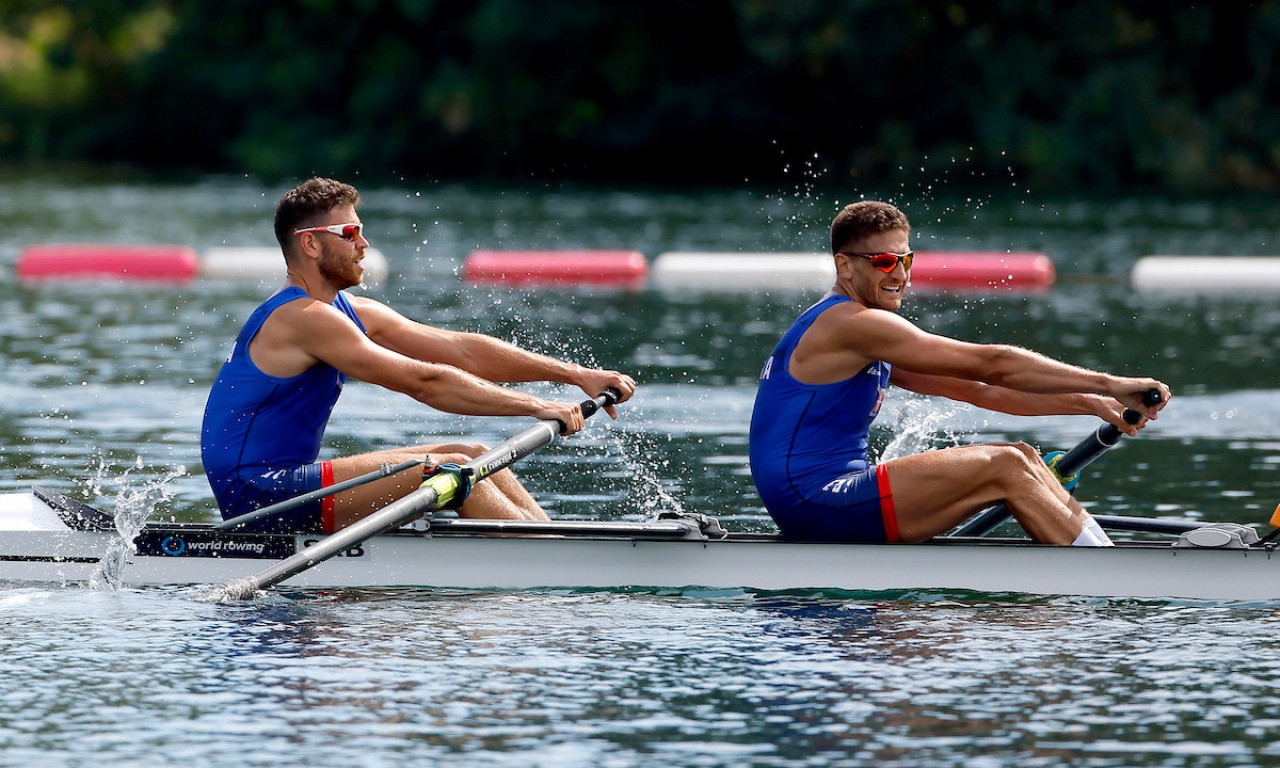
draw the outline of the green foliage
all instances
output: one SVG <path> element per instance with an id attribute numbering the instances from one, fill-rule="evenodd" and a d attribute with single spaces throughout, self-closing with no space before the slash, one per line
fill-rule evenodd
<path id="1" fill-rule="evenodd" d="M 963 156 L 976 180 L 1114 188 L 1141 186 L 1194 190 L 1271 188 L 1280 173 L 1280 118 L 1275 57 L 1280 31 L 1278 3 L 1186 5 L 1102 0 L 714 0 L 619 3 L 582 0 L 92 0 L 0 0 L 0 159 L 33 164 L 54 161 L 122 162 L 148 168 L 250 173 L 274 179 L 314 173 L 448 177 L 547 177 L 729 182 L 794 174 L 797 158 L 814 158 L 835 182 L 863 184 L 891 178 L 900 167 L 944 168 Z"/>

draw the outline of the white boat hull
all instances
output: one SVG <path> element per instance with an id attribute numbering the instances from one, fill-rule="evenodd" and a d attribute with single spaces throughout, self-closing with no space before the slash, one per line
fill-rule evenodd
<path id="1" fill-rule="evenodd" d="M 571 522 L 515 525 L 465 521 L 437 521 L 438 530 L 403 530 L 376 537 L 288 580 L 283 587 L 405 587 L 482 589 L 571 588 L 742 588 L 752 590 L 810 590 L 873 591 L 934 590 L 1120 597 L 1266 601 L 1280 599 L 1280 561 L 1268 547 L 1243 549 L 1178 547 L 1163 543 L 1126 543 L 1113 548 L 1052 547 L 1011 540 L 938 540 L 920 545 L 787 543 L 765 534 L 731 534 L 723 539 L 707 538 L 687 520 L 645 524 Z M 315 542 L 315 535 L 218 533 L 209 526 L 147 527 L 125 556 L 118 582 L 128 586 L 214 584 L 253 574 Z M 98 572 L 100 560 L 123 542 L 114 530 L 78 530 L 48 522 L 59 514 L 38 497 L 11 494 L 0 496 L 0 580 L 68 584 L 87 582 Z M 6 521 L 6 511 L 27 503 L 34 507 L 44 529 Z"/>

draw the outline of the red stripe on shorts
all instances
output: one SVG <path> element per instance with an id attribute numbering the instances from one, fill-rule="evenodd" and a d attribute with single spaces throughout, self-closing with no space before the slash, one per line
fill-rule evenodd
<path id="1" fill-rule="evenodd" d="M 883 523 L 887 542 L 892 543 L 897 543 L 901 541 L 887 469 L 885 465 L 881 464 L 876 466 L 876 477 L 878 486 Z"/>
<path id="2" fill-rule="evenodd" d="M 321 520 L 323 533 L 333 533 L 336 525 L 335 514 L 335 498 L 332 494 L 321 499 Z M 326 461 L 320 463 L 321 475 L 321 487 L 327 487 L 334 484 L 333 468 L 331 462 Z"/>

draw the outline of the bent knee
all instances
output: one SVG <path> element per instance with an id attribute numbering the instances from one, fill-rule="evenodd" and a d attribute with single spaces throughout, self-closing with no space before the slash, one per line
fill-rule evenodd
<path id="1" fill-rule="evenodd" d="M 449 443 L 444 445 L 434 445 L 431 448 L 431 456 L 439 456 L 444 453 L 462 454 L 460 456 L 465 456 L 470 460 L 489 450 L 479 443 Z"/>
<path id="2" fill-rule="evenodd" d="M 457 463 L 465 463 L 481 455 L 488 449 L 483 444 L 448 444 L 434 446 L 429 454 L 436 463 L 452 462 Z"/>
<path id="3" fill-rule="evenodd" d="M 992 452 L 992 461 L 1006 469 L 1029 469 L 1033 464 L 1041 463 L 1040 455 L 1034 447 L 1024 442 L 1012 443 L 988 446 Z"/>
<path id="4" fill-rule="evenodd" d="M 1032 447 L 1024 443 L 1010 443 L 1008 444 L 990 444 L 981 446 L 987 460 L 982 464 L 974 467 L 976 474 L 975 478 L 1004 485 L 1010 482 L 1016 482 L 1015 478 L 1024 478 L 1035 473 L 1034 464 L 1041 463 L 1038 452 Z"/>
<path id="5" fill-rule="evenodd" d="M 1007 479 L 1022 479 L 1034 482 L 1052 481 L 1052 476 L 1038 450 L 1029 444 L 1021 442 L 998 446 L 999 452 L 994 461 L 1000 469 L 1000 474 Z"/>

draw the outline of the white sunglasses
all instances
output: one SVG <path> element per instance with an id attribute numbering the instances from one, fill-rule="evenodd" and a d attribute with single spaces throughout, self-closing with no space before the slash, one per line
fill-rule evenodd
<path id="1" fill-rule="evenodd" d="M 354 241 L 362 235 L 363 227 L 363 223 L 351 223 L 347 224 L 341 224 L 311 227 L 295 229 L 292 234 L 297 235 L 310 232 L 326 232 L 334 234 L 348 241 Z"/>

